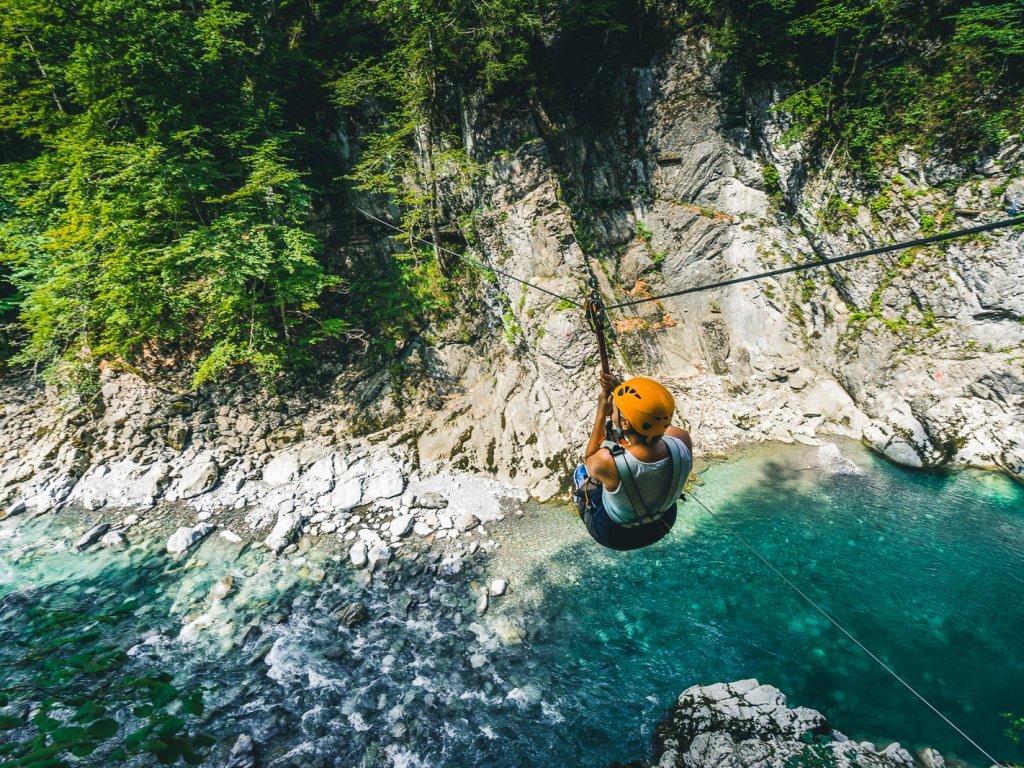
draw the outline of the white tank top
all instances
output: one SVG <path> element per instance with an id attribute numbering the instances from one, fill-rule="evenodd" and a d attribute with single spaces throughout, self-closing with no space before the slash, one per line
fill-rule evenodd
<path id="1" fill-rule="evenodd" d="M 613 521 L 620 524 L 627 524 L 635 522 L 642 517 L 663 511 L 654 508 L 664 500 L 673 476 L 671 454 L 665 458 L 655 462 L 641 462 L 626 449 L 623 455 L 630 470 L 639 495 L 646 509 L 634 511 L 621 481 L 615 491 L 610 493 L 605 486 L 602 492 L 605 509 Z M 682 492 L 689 473 L 692 469 L 692 456 L 686 445 L 681 439 L 665 435 L 662 440 L 675 440 L 680 448 L 682 463 L 678 487 L 673 490 L 672 499 L 677 499 Z"/>

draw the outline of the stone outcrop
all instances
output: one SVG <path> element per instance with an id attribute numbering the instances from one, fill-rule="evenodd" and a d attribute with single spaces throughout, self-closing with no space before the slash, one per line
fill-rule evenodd
<path id="1" fill-rule="evenodd" d="M 946 764 L 939 752 L 929 748 L 922 750 L 916 758 L 896 742 L 880 749 L 868 742 L 855 742 L 833 729 L 823 714 L 805 707 L 789 708 L 784 695 L 778 689 L 752 679 L 687 688 L 656 731 L 656 761 L 651 768 L 783 768 L 818 765 L 841 768 L 911 768 Z"/>

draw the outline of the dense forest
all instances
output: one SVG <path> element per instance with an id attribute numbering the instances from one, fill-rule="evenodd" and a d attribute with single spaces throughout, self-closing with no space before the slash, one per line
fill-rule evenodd
<path id="1" fill-rule="evenodd" d="M 969 164 L 1024 123 L 1024 2 L 813 0 L 379 0 L 86 0 L 0 0 L 0 357 L 10 366 L 33 366 L 51 379 L 88 392 L 101 360 L 140 371 L 186 371 L 196 386 L 242 364 L 267 377 L 326 355 L 385 354 L 433 315 L 450 311 L 446 282 L 459 276 L 428 254 L 404 248 L 372 278 L 340 270 L 329 221 L 350 212 L 354 194 L 392 204 L 407 228 L 433 240 L 440 226 L 457 227 L 437 206 L 438 184 L 471 183 L 489 157 L 467 153 L 459 107 L 472 98 L 498 117 L 505 111 L 547 110 L 572 90 L 565 81 L 608 60 L 620 66 L 648 65 L 670 41 L 686 33 L 706 38 L 725 75 L 724 92 L 739 104 L 756 83 L 784 83 L 789 97 L 779 106 L 793 117 L 790 134 L 827 153 L 841 147 L 858 178 L 869 186 L 898 148 L 907 144 Z M 576 67 L 565 67 L 565 51 L 572 50 Z"/>

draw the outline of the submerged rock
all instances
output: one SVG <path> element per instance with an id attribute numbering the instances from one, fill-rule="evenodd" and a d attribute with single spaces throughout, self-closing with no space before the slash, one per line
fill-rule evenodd
<path id="1" fill-rule="evenodd" d="M 913 757 L 896 742 L 878 752 L 869 742 L 856 743 L 832 728 L 824 715 L 806 707 L 788 708 L 785 697 L 777 688 L 750 679 L 734 682 L 692 687 L 685 690 L 656 731 L 656 768 L 747 768 L 785 768 L 796 765 L 826 765 L 838 768 L 851 768 L 858 765 L 876 768 L 907 768 L 914 765 Z M 934 765 L 941 765 L 942 757 L 932 749 L 928 751 Z"/>
<path id="2" fill-rule="evenodd" d="M 362 602 L 354 602 L 346 605 L 341 608 L 336 615 L 336 618 L 341 625 L 347 628 L 352 628 L 368 620 L 369 614 L 367 607 Z"/>
<path id="3" fill-rule="evenodd" d="M 176 556 L 182 554 L 204 538 L 216 528 L 213 524 L 203 522 L 192 528 L 186 527 L 179 528 L 169 539 L 166 546 L 169 554 Z"/>
<path id="4" fill-rule="evenodd" d="M 75 542 L 74 547 L 80 550 L 88 548 L 107 533 L 110 528 L 110 524 L 104 523 L 95 526 L 85 533 L 79 540 Z"/>

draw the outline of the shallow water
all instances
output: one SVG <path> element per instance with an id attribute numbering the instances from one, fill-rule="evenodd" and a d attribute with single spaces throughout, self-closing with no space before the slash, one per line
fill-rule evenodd
<path id="1" fill-rule="evenodd" d="M 1024 490 L 999 476 L 969 472 L 943 475 L 905 472 L 878 460 L 850 442 L 840 447 L 856 466 L 802 447 L 755 449 L 705 470 L 695 494 L 719 515 L 715 520 L 689 501 L 669 539 L 640 553 L 612 553 L 594 546 L 566 506 L 537 506 L 496 532 L 504 547 L 481 571 L 445 577 L 424 569 L 426 557 L 396 563 L 365 587 L 330 547 L 282 560 L 212 537 L 182 563 L 172 563 L 160 550 L 164 534 L 121 553 L 73 554 L 64 545 L 86 526 L 72 516 L 29 524 L 24 519 L 0 523 L 0 650 L 12 646 L 29 605 L 71 608 L 116 602 L 131 593 L 143 598 L 137 617 L 104 631 L 123 645 L 135 645 L 131 664 L 173 669 L 179 682 L 207 684 L 205 728 L 222 740 L 207 763 L 214 765 L 239 732 L 254 736 L 264 765 L 333 766 L 600 765 L 648 756 L 652 730 L 679 692 L 693 684 L 753 677 L 781 688 L 792 704 L 819 708 L 849 736 L 930 746 L 980 764 L 960 737 L 787 589 L 730 536 L 740 533 L 983 746 L 1004 760 L 1024 757 L 1003 735 L 1002 712 L 1024 710 Z M 474 616 L 472 580 L 509 576 L 513 594 L 495 600 L 484 618 Z M 352 630 L 339 630 L 334 613 L 353 598 L 369 605 L 371 620 Z M 228 573 L 236 579 L 233 594 L 215 606 L 205 597 L 212 583 Z"/>

